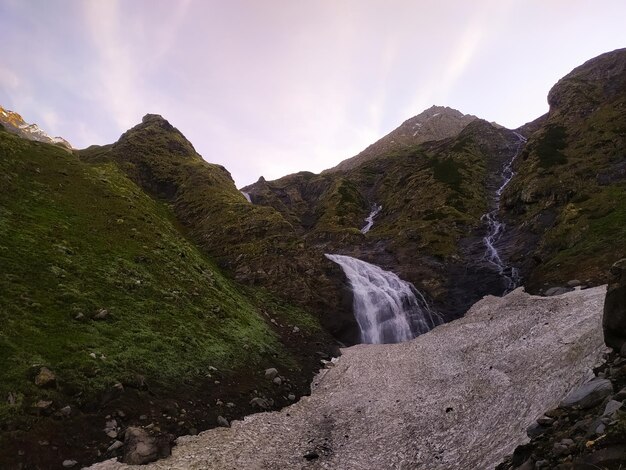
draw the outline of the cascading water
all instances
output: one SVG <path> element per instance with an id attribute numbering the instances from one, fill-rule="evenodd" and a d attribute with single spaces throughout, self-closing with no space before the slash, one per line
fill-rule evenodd
<path id="1" fill-rule="evenodd" d="M 242 191 L 240 191 L 244 196 L 249 203 L 252 203 L 252 201 L 249 193 Z"/>
<path id="2" fill-rule="evenodd" d="M 395 343 L 409 340 L 432 329 L 444 321 L 439 314 L 431 309 L 422 294 L 410 283 L 402 280 L 396 274 L 384 270 L 379 267 L 348 256 L 325 254 L 327 258 L 340 266 L 348 279 L 352 288 L 354 314 L 361 331 L 361 341 L 366 344 Z"/>
<path id="3" fill-rule="evenodd" d="M 486 248 L 485 253 L 483 258 L 495 267 L 498 272 L 505 282 L 506 288 L 506 293 L 512 290 L 518 285 L 520 280 L 518 270 L 514 267 L 504 263 L 496 246 L 505 229 L 505 224 L 498 219 L 501 195 L 514 176 L 513 163 L 519 154 L 526 139 L 520 133 L 515 133 L 518 139 L 516 149 L 512 157 L 504 166 L 501 173 L 502 181 L 500 187 L 496 190 L 493 209 L 482 216 L 480 220 L 486 223 L 488 229 L 487 234 L 483 239 Z"/>
<path id="4" fill-rule="evenodd" d="M 366 233 L 371 229 L 374 224 L 374 219 L 379 213 L 382 209 L 382 205 L 377 205 L 375 202 L 372 206 L 371 212 L 365 220 L 366 221 L 366 225 L 361 229 L 361 233 L 365 234 Z"/>

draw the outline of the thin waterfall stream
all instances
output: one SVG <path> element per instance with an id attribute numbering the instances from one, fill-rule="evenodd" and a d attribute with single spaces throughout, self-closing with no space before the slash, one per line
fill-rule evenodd
<path id="1" fill-rule="evenodd" d="M 483 258 L 493 266 L 504 280 L 506 288 L 505 293 L 511 291 L 516 288 L 520 281 L 519 273 L 517 269 L 503 261 L 497 247 L 498 242 L 505 230 L 506 226 L 499 218 L 501 198 L 503 192 L 514 176 L 513 163 L 522 150 L 523 145 L 527 139 L 519 133 L 515 132 L 518 142 L 514 153 L 510 160 L 505 164 L 501 172 L 502 182 L 496 191 L 492 210 L 484 214 L 480 219 L 487 224 L 487 233 L 483 239 L 486 248 Z"/>
<path id="2" fill-rule="evenodd" d="M 394 273 L 384 270 L 377 266 L 349 256 L 341 255 L 325 254 L 328 259 L 338 264 L 343 270 L 351 285 L 353 296 L 353 309 L 355 317 L 360 328 L 362 342 L 375 344 L 404 342 L 430 330 L 444 321 L 438 313 L 431 309 L 424 297 L 412 284 L 401 279 Z"/>

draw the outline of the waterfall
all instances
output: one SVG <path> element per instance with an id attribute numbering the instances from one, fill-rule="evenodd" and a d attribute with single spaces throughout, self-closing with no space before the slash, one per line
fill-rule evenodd
<path id="1" fill-rule="evenodd" d="M 382 209 L 382 206 L 375 203 L 372 206 L 371 212 L 365 220 L 366 221 L 366 225 L 361 229 L 361 233 L 365 234 L 366 233 L 371 229 L 374 223 L 374 219 Z"/>
<path id="2" fill-rule="evenodd" d="M 336 263 L 341 267 L 349 281 L 352 289 L 354 314 L 361 331 L 361 342 L 366 343 L 395 343 L 409 340 L 432 329 L 443 321 L 439 314 L 431 309 L 422 294 L 410 283 L 402 280 L 396 274 L 384 270 L 379 267 L 348 256 L 325 254 L 327 258 Z"/>
<path id="3" fill-rule="evenodd" d="M 242 191 L 240 191 L 244 196 L 249 203 L 252 203 L 252 201 L 249 193 Z"/>
<path id="4" fill-rule="evenodd" d="M 512 157 L 504 166 L 501 173 L 502 183 L 496 191 L 493 209 L 482 216 L 480 220 L 487 224 L 487 234 L 483 239 L 486 249 L 483 258 L 493 265 L 505 282 L 506 288 L 506 292 L 513 290 L 518 284 L 520 280 L 518 271 L 515 267 L 509 266 L 503 261 L 496 246 L 505 229 L 505 224 L 498 219 L 501 195 L 514 176 L 513 163 L 519 154 L 526 139 L 521 134 L 514 132 L 518 139 L 516 149 Z"/>

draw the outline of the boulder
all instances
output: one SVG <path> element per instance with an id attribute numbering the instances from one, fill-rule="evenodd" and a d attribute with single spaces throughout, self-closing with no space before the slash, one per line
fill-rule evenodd
<path id="1" fill-rule="evenodd" d="M 273 380 L 278 374 L 278 372 L 276 368 L 270 368 L 265 370 L 265 377 L 270 380 Z"/>
<path id="2" fill-rule="evenodd" d="M 604 305 L 603 322 L 603 327 L 605 342 L 608 346 L 613 348 L 619 351 L 626 342 L 626 258 L 617 261 L 611 268 L 608 287 Z"/>
<path id="3" fill-rule="evenodd" d="M 613 393 L 613 387 L 610 381 L 606 379 L 596 378 L 571 391 L 560 404 L 560 407 L 564 408 L 579 407 L 583 409 L 590 408 L 602 402 L 602 401 Z"/>
<path id="4" fill-rule="evenodd" d="M 563 294 L 572 291 L 573 289 L 565 287 L 553 287 L 548 289 L 547 289 L 545 293 L 545 296 L 555 296 Z"/>
<path id="5" fill-rule="evenodd" d="M 152 436 L 144 429 L 136 427 L 130 427 L 126 430 L 125 437 L 125 446 L 123 462 L 132 465 L 140 465 L 149 463 L 168 456 L 171 454 L 171 440 L 170 436 Z"/>
<path id="6" fill-rule="evenodd" d="M 39 372 L 35 378 L 35 385 L 42 388 L 51 388 L 56 386 L 56 375 L 46 367 L 42 367 Z"/>

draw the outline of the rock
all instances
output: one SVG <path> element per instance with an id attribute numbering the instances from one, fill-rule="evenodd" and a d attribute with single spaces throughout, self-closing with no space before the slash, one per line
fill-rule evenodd
<path id="1" fill-rule="evenodd" d="M 53 402 L 48 400 L 39 400 L 34 406 L 38 413 L 42 414 L 46 414 L 51 413 L 52 409 Z"/>
<path id="2" fill-rule="evenodd" d="M 605 343 L 616 350 L 621 351 L 621 349 L 626 342 L 626 257 L 616 262 L 610 269 L 610 276 L 605 299 L 603 315 L 603 327 Z"/>
<path id="3" fill-rule="evenodd" d="M 540 424 L 536 422 L 532 424 L 526 429 L 527 436 L 532 439 L 533 438 L 538 436 L 544 433 L 548 428 L 548 427 L 540 425 Z"/>
<path id="4" fill-rule="evenodd" d="M 72 468 L 74 467 L 79 463 L 75 460 L 71 460 L 67 459 L 69 460 L 65 460 L 62 462 L 62 466 L 65 468 Z"/>
<path id="5" fill-rule="evenodd" d="M 577 287 L 581 285 L 581 282 L 582 281 L 574 279 L 576 280 L 571 280 L 566 283 L 566 286 L 572 288 Z"/>
<path id="6" fill-rule="evenodd" d="M 116 440 L 108 447 L 107 452 L 113 452 L 120 448 L 124 445 L 122 441 L 118 440 Z"/>
<path id="7" fill-rule="evenodd" d="M 125 437 L 125 446 L 123 462 L 132 465 L 140 465 L 152 462 L 160 458 L 166 457 L 171 454 L 171 440 L 169 436 L 152 436 L 146 430 L 136 427 L 130 427 L 126 430 Z"/>
<path id="8" fill-rule="evenodd" d="M 109 312 L 105 309 L 100 309 L 93 317 L 94 320 L 104 320 L 108 318 L 109 316 Z"/>
<path id="9" fill-rule="evenodd" d="M 72 412 L 72 410 L 71 406 L 67 405 L 59 410 L 59 411 L 63 416 L 67 417 L 71 416 Z"/>
<path id="10" fill-rule="evenodd" d="M 217 424 L 222 427 L 230 427 L 230 424 L 227 419 L 222 416 L 218 416 L 217 419 Z"/>
<path id="11" fill-rule="evenodd" d="M 117 431 L 111 430 L 109 431 L 107 431 L 106 434 L 109 438 L 113 439 L 117 438 L 118 434 Z"/>
<path id="12" fill-rule="evenodd" d="M 313 451 L 306 453 L 303 457 L 307 460 L 311 461 L 312 460 L 319 458 L 319 454 L 317 452 Z"/>
<path id="13" fill-rule="evenodd" d="M 84 319 L 85 315 L 81 312 L 79 312 L 74 318 L 75 320 L 80 321 Z"/>
<path id="14" fill-rule="evenodd" d="M 613 386 L 609 380 L 596 378 L 571 391 L 560 404 L 560 407 L 565 408 L 575 407 L 576 406 L 584 409 L 592 407 L 598 404 L 613 393 Z"/>
<path id="15" fill-rule="evenodd" d="M 537 419 L 537 423 L 543 426 L 551 426 L 554 422 L 555 420 L 552 418 L 545 416 L 543 416 Z"/>
<path id="16" fill-rule="evenodd" d="M 547 468 L 549 464 L 549 462 L 545 460 L 540 460 L 535 463 L 535 467 L 536 469 Z"/>
<path id="17" fill-rule="evenodd" d="M 532 459 L 528 459 L 521 465 L 515 468 L 517 469 L 514 470 L 532 470 L 535 468 Z"/>
<path id="18" fill-rule="evenodd" d="M 39 372 L 35 378 L 35 385 L 42 388 L 52 388 L 56 386 L 56 375 L 50 370 L 46 367 L 42 367 Z"/>
<path id="19" fill-rule="evenodd" d="M 295 394 L 291 393 L 290 393 L 287 398 L 291 401 L 295 401 L 296 399 L 296 398 Z"/>
<path id="20" fill-rule="evenodd" d="M 276 377 L 273 379 L 273 383 L 276 385 L 280 386 L 282 383 L 282 379 L 280 377 Z"/>
<path id="21" fill-rule="evenodd" d="M 300 331 L 299 327 L 295 326 L 294 325 L 292 332 L 292 333 L 296 334 L 300 332 Z"/>
<path id="22" fill-rule="evenodd" d="M 604 411 L 603 416 L 607 416 L 611 417 L 612 416 L 622 407 L 622 403 L 620 401 L 612 400 L 607 403 L 607 404 Z"/>
<path id="23" fill-rule="evenodd" d="M 272 380 L 278 375 L 278 370 L 275 368 L 270 368 L 265 370 L 265 378 Z"/>
<path id="24" fill-rule="evenodd" d="M 554 287 L 547 289 L 545 293 L 545 296 L 554 296 L 563 294 L 571 291 L 572 289 L 571 288 L 561 287 Z"/>
<path id="25" fill-rule="evenodd" d="M 272 405 L 270 401 L 264 398 L 258 397 L 254 397 L 250 402 L 250 404 L 264 410 L 270 409 Z"/>

